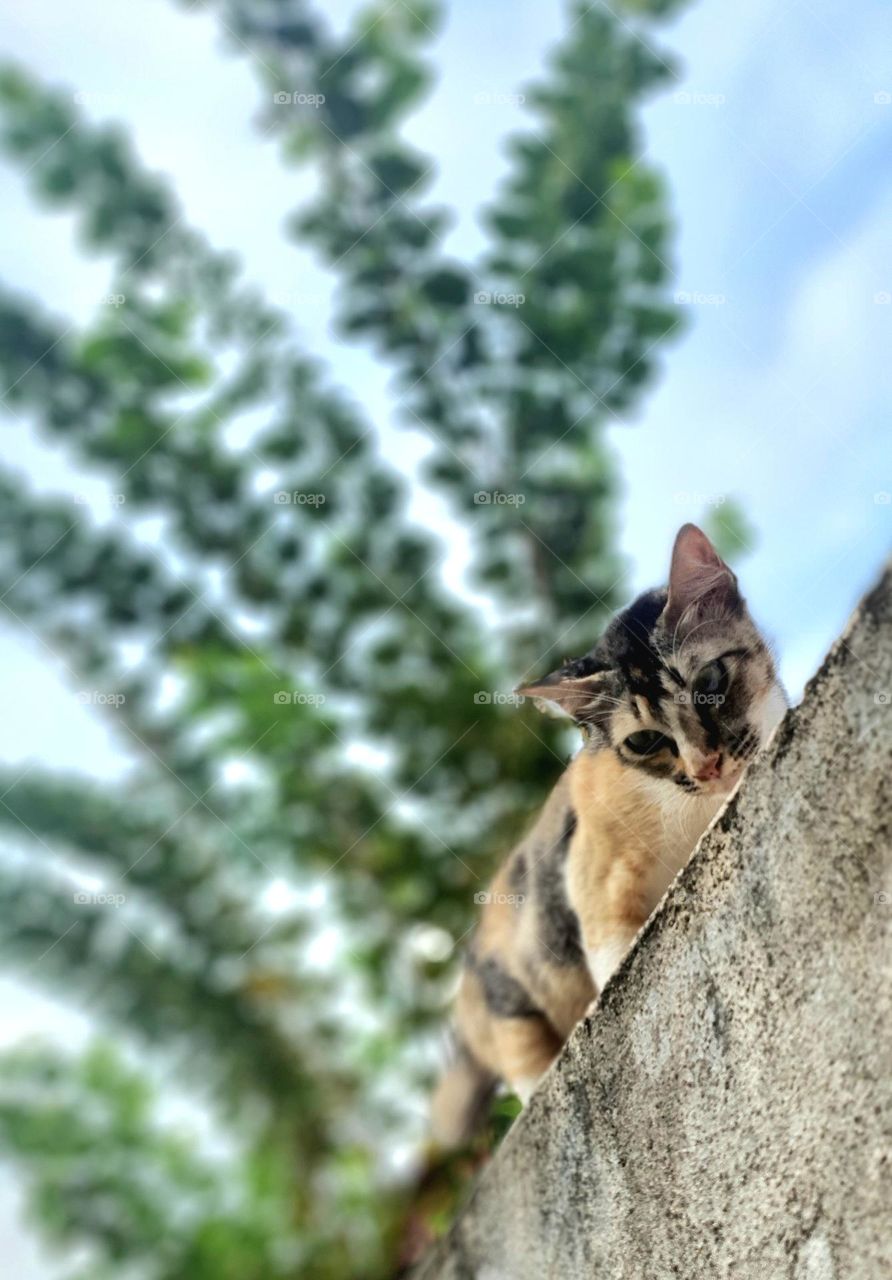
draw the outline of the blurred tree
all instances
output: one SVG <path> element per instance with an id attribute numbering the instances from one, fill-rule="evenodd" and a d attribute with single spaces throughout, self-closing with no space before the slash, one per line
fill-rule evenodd
<path id="1" fill-rule="evenodd" d="M 118 129 L 88 125 L 70 98 L 12 67 L 0 77 L 0 141 L 40 199 L 73 211 L 85 247 L 105 260 L 112 283 L 90 322 L 79 326 L 6 289 L 0 295 L 0 359 L 7 412 L 64 450 L 75 476 L 102 477 L 114 502 L 107 518 L 77 499 L 40 495 L 11 470 L 0 474 L 0 596 L 10 619 L 64 664 L 81 698 L 108 711 L 129 763 L 114 788 L 31 769 L 1 777 L 0 948 L 13 969 L 101 1020 L 119 1044 L 74 1061 L 45 1046 L 13 1053 L 0 1070 L 0 1141 L 29 1177 L 36 1216 L 49 1239 L 88 1250 L 84 1276 L 282 1278 L 388 1275 L 399 1216 L 395 1150 L 413 1139 L 453 960 L 492 862 L 551 784 L 560 760 L 561 732 L 502 695 L 528 671 L 588 646 L 616 599 L 620 569 L 611 548 L 613 474 L 600 429 L 635 401 L 677 319 L 666 292 L 669 226 L 662 179 L 641 157 L 635 110 L 671 73 L 652 31 L 670 3 L 576 4 L 545 81 L 527 91 L 531 125 L 511 142 L 511 172 L 487 214 L 488 250 L 470 265 L 444 251 L 447 211 L 423 202 L 433 163 L 402 140 L 402 127 L 432 80 L 424 52 L 442 17 L 432 0 L 372 4 L 338 38 L 302 0 L 220 0 L 221 23 L 256 64 L 286 159 L 319 171 L 318 195 L 290 223 L 340 278 L 336 318 L 342 333 L 369 342 L 395 375 L 396 415 L 430 439 L 424 481 L 471 540 L 470 593 L 443 585 L 444 542 L 407 517 L 407 480 L 383 459 L 374 425 L 297 344 L 290 322 L 241 281 L 237 265 L 189 227 L 165 180 L 142 169 Z M 162 1087 L 192 1099 L 215 1141 L 177 1139 L 152 1097 Z"/>
<path id="2" fill-rule="evenodd" d="M 733 562 L 750 552 L 755 545 L 757 537 L 756 532 L 739 501 L 731 496 L 723 495 L 713 499 L 701 522 L 703 528 L 713 542 L 718 551 L 726 561 Z"/>

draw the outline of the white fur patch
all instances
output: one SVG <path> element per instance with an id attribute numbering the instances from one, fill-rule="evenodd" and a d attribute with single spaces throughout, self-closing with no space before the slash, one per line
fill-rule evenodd
<path id="1" fill-rule="evenodd" d="M 764 748 L 788 709 L 787 699 L 781 686 L 775 682 L 772 686 L 761 707 L 757 721 L 760 738 L 760 747 Z"/>
<path id="2" fill-rule="evenodd" d="M 521 1077 L 511 1082 L 511 1087 L 525 1108 L 528 1104 L 531 1096 L 539 1082 L 540 1077 L 531 1077 Z"/>
<path id="3" fill-rule="evenodd" d="M 610 977 L 619 966 L 627 952 L 629 944 L 622 940 L 617 939 L 609 941 L 600 947 L 586 952 L 586 960 L 589 970 L 598 989 L 602 991 Z"/>

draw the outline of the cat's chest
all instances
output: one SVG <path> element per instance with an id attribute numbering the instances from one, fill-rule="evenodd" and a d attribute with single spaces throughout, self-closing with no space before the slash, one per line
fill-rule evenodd
<path id="1" fill-rule="evenodd" d="M 649 854 L 646 858 L 646 877 L 652 905 L 659 899 L 673 878 L 687 863 L 700 837 L 725 801 L 722 796 L 691 797 L 680 792 L 677 797 L 670 792 L 651 797 L 651 803 L 642 806 L 640 821 L 641 849 Z"/>

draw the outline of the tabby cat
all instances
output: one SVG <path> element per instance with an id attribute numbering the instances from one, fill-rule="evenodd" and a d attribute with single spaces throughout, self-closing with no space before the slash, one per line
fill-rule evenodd
<path id="1" fill-rule="evenodd" d="M 787 704 L 768 648 L 749 615 L 736 578 L 700 529 L 688 523 L 679 531 L 673 549 L 668 588 L 647 591 L 613 619 L 593 651 L 517 692 L 554 703 L 581 726 L 585 743 L 557 783 L 531 831 L 510 854 L 495 877 L 466 958 L 455 1010 L 456 1056 L 437 1088 L 433 1109 L 434 1140 L 447 1147 L 470 1137 L 500 1080 L 525 1102 L 580 1018 L 588 1012 L 674 876 L 688 860 L 697 841 L 781 719 Z"/>

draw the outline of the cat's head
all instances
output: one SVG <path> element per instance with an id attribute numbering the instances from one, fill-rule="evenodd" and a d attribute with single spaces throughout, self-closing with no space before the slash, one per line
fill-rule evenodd
<path id="1" fill-rule="evenodd" d="M 748 762 L 765 743 L 787 705 L 767 646 L 749 615 L 734 574 L 698 527 L 687 523 L 679 532 L 674 545 L 668 587 L 644 593 L 614 618 L 591 653 L 567 663 L 552 674 L 518 690 L 521 694 L 554 702 L 589 732 L 594 748 L 611 747 L 625 765 L 672 782 L 688 793 L 724 794 L 733 787 Z"/>

